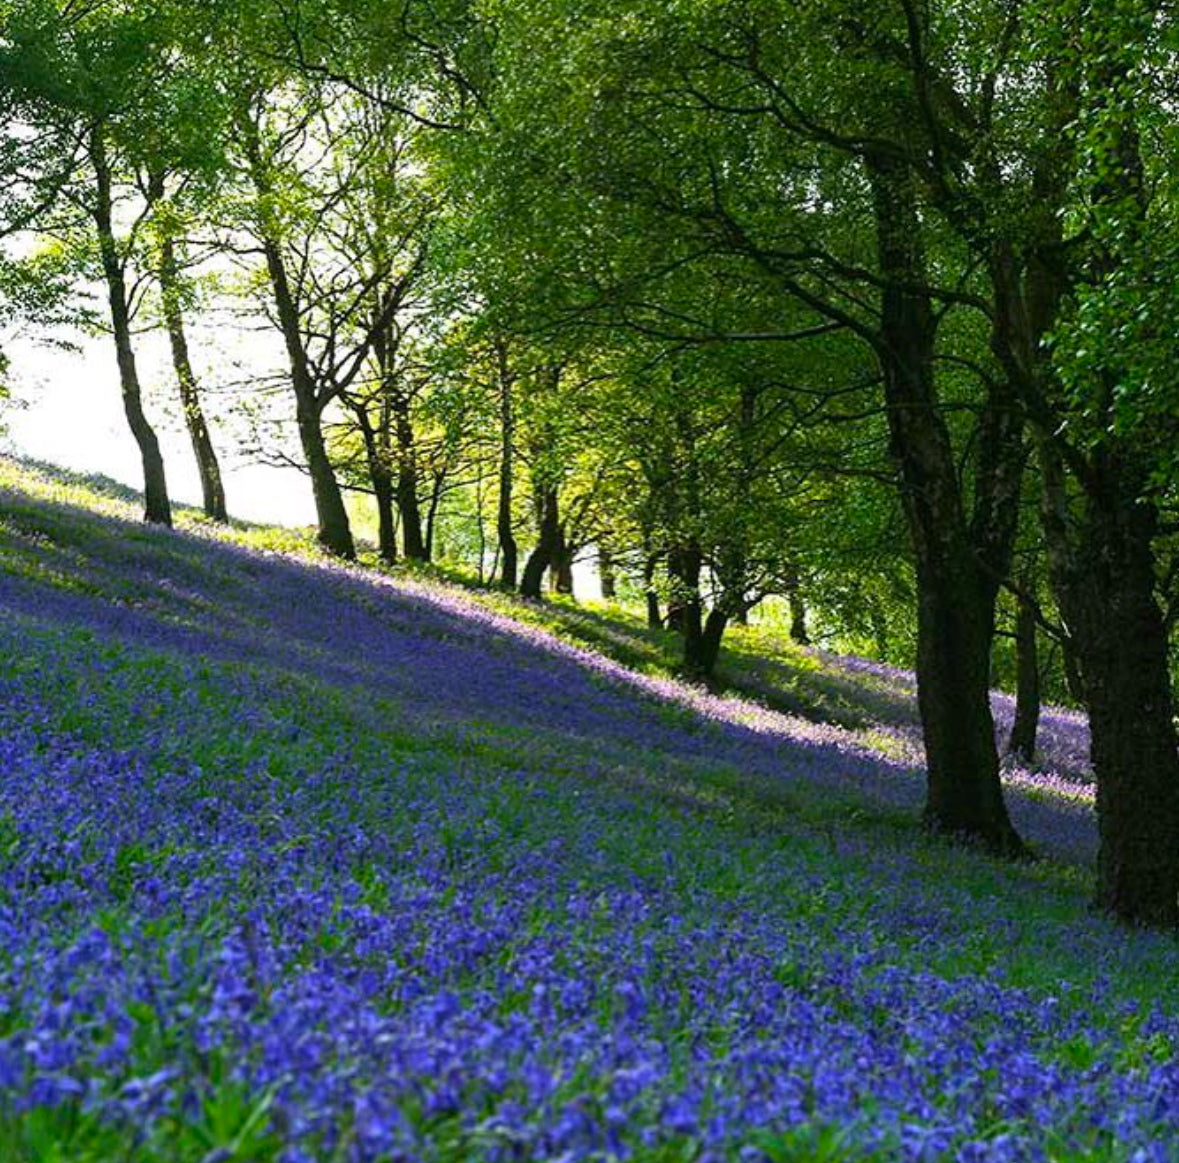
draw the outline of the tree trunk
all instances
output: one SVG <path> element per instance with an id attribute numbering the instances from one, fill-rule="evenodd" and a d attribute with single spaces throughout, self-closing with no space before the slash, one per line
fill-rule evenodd
<path id="1" fill-rule="evenodd" d="M 811 639 L 809 635 L 806 618 L 806 608 L 801 595 L 801 590 L 797 576 L 791 570 L 786 585 L 786 594 L 791 621 L 789 633 L 792 641 L 797 645 L 806 646 L 811 645 Z"/>
<path id="2" fill-rule="evenodd" d="M 1158 520 L 1153 503 L 1146 499 L 1148 473 L 1105 449 L 1094 454 L 1081 513 L 1069 512 L 1061 464 L 1050 446 L 1041 445 L 1045 482 L 1045 529 L 1057 598 L 1072 637 L 1089 721 L 1092 765 L 1096 781 L 1099 845 L 1096 905 L 1128 924 L 1173 927 L 1179 923 L 1179 741 L 1176 737 L 1166 629 L 1157 599 L 1154 544 Z"/>
<path id="3" fill-rule="evenodd" d="M 1151 454 L 1117 430 L 1118 386 L 1124 374 L 1115 357 L 1098 367 L 1086 409 L 1096 437 L 1089 447 L 1069 445 L 1068 425 L 1054 416 L 1041 426 L 1039 451 L 1044 484 L 1043 523 L 1053 583 L 1066 628 L 1089 716 L 1092 764 L 1097 786 L 1099 846 L 1095 904 L 1124 923 L 1172 928 L 1179 924 L 1179 741 L 1176 737 L 1166 625 L 1156 597 L 1158 514 L 1155 506 Z M 1107 102 L 1134 68 L 1135 39 L 1098 23 L 1096 109 L 1104 115 L 1102 154 L 1087 169 L 1094 216 L 1112 211 L 1118 231 L 1090 240 L 1079 277 L 1095 286 L 1115 280 L 1126 256 L 1146 244 L 1149 200 L 1136 112 L 1131 102 Z M 1044 254 L 1059 257 L 1049 249 L 1058 238 L 1060 198 L 1047 201 L 1050 223 L 1045 229 Z M 1052 293 L 1042 298 L 1054 308 L 1063 294 L 1060 276 L 1042 280 Z M 1040 400 L 1052 370 L 1043 366 L 1034 385 Z M 1148 5 L 1136 11 L 1146 27 L 1152 19 Z M 1067 91 L 1074 103 L 1080 85 L 1074 83 Z M 1066 464 L 1074 482 L 1071 489 L 1065 475 Z"/>
<path id="4" fill-rule="evenodd" d="M 98 125 L 91 133 L 89 144 L 90 159 L 96 176 L 95 201 L 93 207 L 114 335 L 124 410 L 129 426 L 139 448 L 144 475 L 145 521 L 171 527 L 172 519 L 164 463 L 157 437 L 143 410 L 141 388 L 132 339 L 130 304 L 123 262 L 119 254 L 113 226 L 113 182 L 102 125 Z"/>
<path id="5" fill-rule="evenodd" d="M 967 523 L 952 442 L 937 400 L 934 373 L 935 322 L 928 293 L 916 191 L 908 171 L 889 159 L 870 159 L 868 170 L 873 192 L 881 273 L 884 279 L 878 352 L 884 382 L 892 455 L 899 471 L 903 506 L 915 556 L 918 591 L 917 685 L 928 772 L 924 821 L 932 830 L 973 840 L 1000 854 L 1019 855 L 1025 851 L 1010 821 L 1003 798 L 989 694 L 990 663 L 998 582 L 983 569 Z"/>
<path id="6" fill-rule="evenodd" d="M 655 584 L 655 578 L 660 554 L 648 551 L 644 557 L 643 576 L 647 621 L 648 628 L 657 630 L 665 627 L 660 607 L 659 596 Z"/>
<path id="7" fill-rule="evenodd" d="M 682 672 L 689 681 L 706 681 L 712 678 L 723 634 L 728 622 L 728 614 L 717 607 L 705 616 L 700 584 L 704 558 L 699 546 L 694 540 L 676 547 L 668 553 L 668 565 L 674 604 L 669 609 L 669 625 L 672 625 L 672 609 L 675 613 L 674 627 L 683 637 Z"/>
<path id="8" fill-rule="evenodd" d="M 373 487 L 378 517 L 378 548 L 380 559 L 390 565 L 396 564 L 398 558 L 396 522 L 394 512 L 394 490 L 391 478 L 385 465 L 373 466 L 370 461 L 370 475 Z"/>
<path id="9" fill-rule="evenodd" d="M 363 401 L 352 401 L 350 405 L 362 437 L 365 448 L 367 468 L 376 506 L 378 519 L 378 551 L 381 560 L 390 565 L 396 564 L 398 558 L 394 504 L 394 489 L 388 449 L 382 435 L 384 429 L 378 430 L 372 423 L 366 405 Z"/>
<path id="10" fill-rule="evenodd" d="M 274 243 L 265 240 L 264 249 L 292 374 L 292 384 L 296 398 L 296 413 L 299 436 L 311 479 L 318 523 L 318 542 L 330 553 L 351 561 L 356 555 L 350 525 L 340 488 L 327 452 L 321 421 L 321 406 L 309 368 L 298 315 L 282 256 Z"/>
<path id="11" fill-rule="evenodd" d="M 664 623 L 657 593 L 653 590 L 646 590 L 646 612 L 648 629 L 664 629 Z"/>
<path id="12" fill-rule="evenodd" d="M 1008 746 L 1009 752 L 1027 763 L 1034 761 L 1040 713 L 1040 679 L 1037 646 L 1037 624 L 1035 607 L 1029 597 L 1021 593 L 1017 599 L 1016 635 L 1016 694 L 1014 718 Z M 1025 578 L 1025 586 L 1031 584 L 1031 578 Z"/>
<path id="13" fill-rule="evenodd" d="M 322 411 L 328 400 L 321 398 L 314 380 L 304 341 L 299 310 L 279 244 L 268 234 L 263 235 L 262 246 L 291 373 L 292 386 L 296 401 L 297 428 L 312 485 L 318 525 L 318 542 L 328 553 L 350 560 L 355 559 L 355 546 L 341 490 L 328 454 L 322 426 Z M 251 176 L 259 196 L 270 197 L 270 191 L 260 151 L 256 124 L 246 123 L 240 126 L 251 168 Z"/>
<path id="14" fill-rule="evenodd" d="M 869 616 L 877 659 L 886 662 L 891 661 L 892 655 L 888 621 L 884 611 L 878 602 L 873 602 L 869 607 Z"/>
<path id="15" fill-rule="evenodd" d="M 561 533 L 557 489 L 545 488 L 540 500 L 540 525 L 538 542 L 526 563 L 520 586 L 521 596 L 539 600 L 542 596 L 542 583 L 546 571 L 554 561 L 559 548 L 559 541 Z"/>
<path id="16" fill-rule="evenodd" d="M 1089 713 L 1100 841 L 1096 904 L 1126 923 L 1172 928 L 1179 924 L 1179 741 L 1176 736 L 1166 625 L 1156 597 L 1158 519 L 1151 479 L 1152 461 L 1141 461 L 1133 438 L 1114 432 L 1117 391 L 1124 369 L 1110 364 L 1101 368 L 1099 415 L 1107 421 L 1102 443 L 1091 453 L 1078 551 L 1074 611 L 1077 644 Z M 1128 255 L 1147 243 L 1149 195 L 1136 109 L 1112 98 L 1136 66 L 1137 56 L 1124 37 L 1101 56 L 1098 105 L 1108 116 L 1103 154 L 1094 166 L 1093 203 L 1100 211 L 1115 206 L 1116 239 L 1097 247 L 1089 261 L 1089 274 L 1112 282 Z M 1150 27 L 1153 5 L 1143 5 L 1135 13 L 1143 32 Z"/>
<path id="17" fill-rule="evenodd" d="M 160 259 L 158 272 L 165 323 L 186 426 L 193 450 L 202 490 L 203 510 L 207 517 L 219 523 L 229 523 L 224 488 L 219 464 L 202 408 L 198 384 L 191 362 L 182 306 L 178 262 L 172 237 L 165 237 L 161 245 Z"/>
<path id="18" fill-rule="evenodd" d="M 798 645 L 809 646 L 812 641 L 810 637 L 806 619 L 806 608 L 797 589 L 788 594 L 788 599 L 791 617 L 790 634 L 791 640 Z"/>
<path id="19" fill-rule="evenodd" d="M 1062 663 L 1065 681 L 1069 696 L 1076 705 L 1083 707 L 1085 703 L 1085 694 L 1077 652 L 1074 643 L 1067 638 L 1062 644 Z"/>
<path id="20" fill-rule="evenodd" d="M 1097 783 L 1097 810 L 1100 839 L 1096 900 L 1100 907 L 1129 923 L 1171 927 L 1179 923 L 1179 748 L 1174 727 L 1167 637 L 1155 593 L 1153 541 L 1156 521 L 1153 506 L 1139 501 L 1140 492 L 1120 489 L 1090 501 L 1083 558 L 1087 571 L 1081 582 L 1083 609 L 1078 612 L 1079 642 L 1090 720 L 1092 762 Z"/>
<path id="21" fill-rule="evenodd" d="M 607 600 L 614 600 L 617 596 L 617 581 L 613 556 L 609 549 L 599 544 L 598 549 L 598 566 L 602 597 Z"/>
<path id="22" fill-rule="evenodd" d="M 356 556 L 349 520 L 335 472 L 327 452 L 321 419 L 322 408 L 310 371 L 297 310 L 282 256 L 276 244 L 265 240 L 264 250 L 292 375 L 292 384 L 296 399 L 297 426 L 312 485 L 318 523 L 318 542 L 331 554 L 350 560 Z"/>
<path id="23" fill-rule="evenodd" d="M 712 608 L 701 626 L 701 607 L 697 600 L 694 610 L 686 620 L 688 628 L 685 634 L 683 662 L 683 671 L 686 678 L 696 682 L 710 682 L 714 676 L 724 632 L 728 623 L 728 615 L 718 608 Z"/>
<path id="24" fill-rule="evenodd" d="M 517 585 L 519 548 L 514 536 L 513 519 L 513 496 L 515 421 L 512 391 L 512 376 L 508 367 L 506 348 L 501 343 L 497 348 L 500 396 L 500 435 L 501 439 L 497 515 L 497 535 L 501 561 L 500 585 L 506 590 L 514 590 Z"/>
<path id="25" fill-rule="evenodd" d="M 429 554 L 424 536 L 419 497 L 419 477 L 414 435 L 408 399 L 401 392 L 394 396 L 393 408 L 398 449 L 397 506 L 401 519 L 404 553 L 408 560 L 429 561 Z"/>
<path id="26" fill-rule="evenodd" d="M 564 528 L 559 528 L 552 570 L 553 589 L 559 595 L 574 596 L 574 581 L 573 568 L 576 549 L 569 542 Z"/>
<path id="27" fill-rule="evenodd" d="M 667 552 L 667 565 L 669 584 L 669 592 L 666 620 L 667 627 L 686 636 L 693 634 L 693 627 L 688 624 L 695 616 L 697 622 L 701 618 L 699 592 L 702 556 L 698 547 L 690 544 L 685 546 L 675 546 Z"/>
<path id="28" fill-rule="evenodd" d="M 431 561 L 445 557 L 445 549 L 438 532 L 438 516 L 442 500 L 446 478 L 448 474 L 445 468 L 434 470 L 426 516 L 425 543 L 425 560 Z"/>

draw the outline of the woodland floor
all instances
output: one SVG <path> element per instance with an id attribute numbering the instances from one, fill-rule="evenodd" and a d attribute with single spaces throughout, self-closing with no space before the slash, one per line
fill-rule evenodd
<path id="1" fill-rule="evenodd" d="M 722 664 L 731 695 L 704 694 L 667 677 L 673 642 L 617 608 L 534 605 L 440 581 L 313 561 L 296 534 L 244 528 L 221 534 L 189 515 L 178 534 L 144 527 L 118 487 L 0 462 L 0 1158 L 15 1160 L 178 1160 L 743 1159 L 1173 1160 L 1179 1137 L 1179 950 L 1168 937 L 1121 932 L 1085 908 L 1094 839 L 1084 720 L 1063 710 L 1047 717 L 1038 767 L 1007 771 L 1014 818 L 1043 860 L 1014 867 L 925 838 L 915 823 L 923 781 L 911 676 L 882 666 L 799 650 L 764 629 L 737 632 Z"/>

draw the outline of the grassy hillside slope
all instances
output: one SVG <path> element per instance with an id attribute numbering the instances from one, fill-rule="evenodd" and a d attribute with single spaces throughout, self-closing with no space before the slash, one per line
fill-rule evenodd
<path id="1" fill-rule="evenodd" d="M 1091 820 L 1074 722 L 1060 718 L 1041 773 L 1011 772 L 1016 818 L 1049 859 L 1012 868 L 926 840 L 912 823 L 920 789 L 906 676 L 741 639 L 728 666 L 757 702 L 690 691 L 660 674 L 662 642 L 616 614 L 547 608 L 301 559 L 272 531 L 149 530 L 120 497 L 0 462 L 0 1158 L 7 1160 L 459 1160 L 1170 1159 L 1179 1133 L 1179 952 L 1168 938 L 1120 932 L 1085 911 Z"/>

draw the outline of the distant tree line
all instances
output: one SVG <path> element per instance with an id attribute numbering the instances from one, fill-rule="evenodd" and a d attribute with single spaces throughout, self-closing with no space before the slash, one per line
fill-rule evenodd
<path id="1" fill-rule="evenodd" d="M 147 520 L 171 523 L 166 467 L 145 404 L 136 350 L 145 327 L 164 331 L 210 519 L 226 521 L 227 504 L 189 333 L 192 318 L 225 302 L 271 328 L 285 356 L 283 387 L 327 552 L 356 556 L 347 492 L 370 495 L 384 561 L 463 557 L 487 580 L 532 598 L 572 590 L 573 562 L 593 547 L 607 597 L 622 589 L 645 603 L 651 623 L 680 633 L 686 675 L 711 680 L 726 628 L 772 594 L 787 603 L 799 642 L 827 624 L 884 657 L 913 655 L 928 764 L 927 826 L 1015 858 L 1026 854 L 1004 804 L 989 692 L 998 666 L 1019 688 L 1013 749 L 1032 756 L 1041 692 L 1066 693 L 1089 712 L 1101 843 L 1096 895 L 1099 906 L 1132 925 L 1179 923 L 1179 762 L 1173 701 L 1179 435 L 1179 141 L 1174 10 L 1152 0 L 690 0 L 672 5 L 643 0 L 410 0 L 367 5 L 340 0 L 0 0 L 0 235 L 37 238 L 0 264 L 0 310 L 49 323 L 94 310 L 79 287 L 100 286 L 128 422 L 142 456 Z"/>

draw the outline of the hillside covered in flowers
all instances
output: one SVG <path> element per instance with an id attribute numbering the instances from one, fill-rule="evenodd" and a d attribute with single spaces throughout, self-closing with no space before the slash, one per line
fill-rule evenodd
<path id="1" fill-rule="evenodd" d="M 1047 715 L 1038 768 L 1006 771 L 1013 816 L 1040 859 L 1013 865 L 927 837 L 917 826 L 923 779 L 911 679 L 901 671 L 790 649 L 809 693 L 794 712 L 636 672 L 501 603 L 450 586 L 282 553 L 262 536 L 144 528 L 120 502 L 1 463 L 0 491 L 0 1156 L 5 1160 L 265 1161 L 556 1160 L 1172 1160 L 1179 1135 L 1179 951 L 1167 936 L 1123 930 L 1085 910 L 1095 838 L 1083 719 L 1064 711 Z M 819 712 L 837 696 L 859 708 L 856 718 Z"/>

